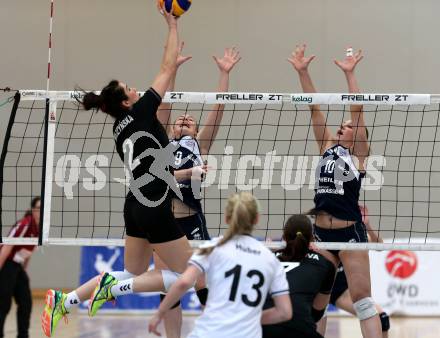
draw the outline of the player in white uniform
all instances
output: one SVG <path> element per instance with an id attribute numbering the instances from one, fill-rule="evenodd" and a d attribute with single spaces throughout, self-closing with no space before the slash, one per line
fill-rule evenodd
<path id="1" fill-rule="evenodd" d="M 277 323 L 290 319 L 292 315 L 292 310 L 287 280 L 282 265 L 269 249 L 250 235 L 258 221 L 259 217 L 257 200 L 249 193 L 235 194 L 229 198 L 225 214 L 225 221 L 230 225 L 224 237 L 211 241 L 210 245 L 203 248 L 192 256 L 189 262 L 189 266 L 176 283 L 172 285 L 158 311 L 150 322 L 149 331 L 159 335 L 157 327 L 164 315 L 187 290 L 193 286 L 199 276 L 206 274 L 209 291 L 206 307 L 203 313 L 196 322 L 194 329 L 188 337 L 193 338 L 199 337 L 220 338 L 248 337 L 257 338 L 262 336 L 261 324 Z M 274 307 L 264 311 L 262 309 L 267 293 L 274 298 Z"/>

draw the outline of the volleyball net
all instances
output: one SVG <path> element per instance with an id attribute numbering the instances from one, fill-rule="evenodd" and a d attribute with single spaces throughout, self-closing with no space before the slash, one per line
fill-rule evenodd
<path id="1" fill-rule="evenodd" d="M 210 168 L 202 184 L 202 203 L 211 237 L 221 235 L 227 227 L 224 223 L 223 213 L 228 197 L 235 191 L 251 191 L 261 202 L 261 218 L 254 235 L 267 241 L 269 246 L 278 247 L 285 220 L 292 214 L 303 213 L 312 208 L 315 185 L 315 173 L 320 157 L 311 122 L 309 104 L 319 104 L 326 117 L 326 124 L 334 132 L 350 115 L 350 104 L 363 104 L 364 114 L 369 134 L 370 155 L 364 163 L 367 173 L 362 185 L 360 203 L 368 207 L 370 224 L 387 243 L 354 244 L 350 243 L 322 243 L 323 247 L 334 249 L 395 249 L 440 250 L 440 167 L 439 96 L 424 94 L 327 94 L 203 93 L 173 92 L 166 95 L 163 101 L 171 103 L 172 114 L 171 121 L 184 114 L 190 114 L 201 129 L 208 112 L 218 103 L 225 104 L 224 113 L 217 135 L 206 160 Z M 39 243 L 45 245 L 123 245 L 124 231 L 123 206 L 129 183 L 123 164 L 115 149 L 112 131 L 114 120 L 102 112 L 84 111 L 75 100 L 81 97 L 81 92 L 22 90 L 16 96 L 10 107 L 11 114 L 5 137 L 0 164 L 1 234 L 3 243 L 38 243 L 37 239 L 27 238 L 15 239 L 7 237 L 9 230 L 29 207 L 33 196 L 42 195 L 42 229 Z"/>

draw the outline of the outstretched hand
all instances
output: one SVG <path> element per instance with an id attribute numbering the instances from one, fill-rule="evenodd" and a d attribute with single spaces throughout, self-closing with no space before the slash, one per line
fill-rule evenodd
<path id="1" fill-rule="evenodd" d="M 160 1 L 158 0 L 157 3 L 157 7 L 160 13 L 165 19 L 169 27 L 176 27 L 177 25 L 177 19 L 179 19 L 172 14 L 167 12 L 164 6 L 166 5 L 163 2 L 163 6 L 160 5 Z"/>
<path id="2" fill-rule="evenodd" d="M 182 41 L 180 44 L 179 48 L 179 52 L 177 57 L 176 66 L 178 67 L 189 60 L 192 59 L 192 56 L 184 56 L 182 55 L 182 51 L 184 46 L 184 42 Z"/>
<path id="3" fill-rule="evenodd" d="M 241 59 L 240 53 L 239 52 L 236 47 L 232 47 L 234 48 L 226 48 L 223 57 L 219 58 L 215 56 L 212 57 L 215 61 L 220 70 L 220 71 L 224 72 L 229 73 L 234 67 Z"/>
<path id="4" fill-rule="evenodd" d="M 287 59 L 289 63 L 291 63 L 295 70 L 299 72 L 307 70 L 309 65 L 311 62 L 315 57 L 315 55 L 312 55 L 308 57 L 305 57 L 305 52 L 306 46 L 307 45 L 304 44 L 300 45 L 296 45 L 296 47 L 289 58 Z"/>
<path id="5" fill-rule="evenodd" d="M 357 64 L 363 59 L 362 50 L 358 50 L 357 52 L 353 54 L 352 49 L 353 48 L 349 47 L 348 46 L 346 56 L 342 61 L 334 60 L 335 63 L 340 69 L 346 73 L 349 72 L 353 72 L 355 69 Z"/>

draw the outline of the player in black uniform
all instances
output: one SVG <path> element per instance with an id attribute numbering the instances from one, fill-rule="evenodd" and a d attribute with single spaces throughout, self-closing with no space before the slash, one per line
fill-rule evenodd
<path id="1" fill-rule="evenodd" d="M 179 46 L 177 20 L 174 16 L 161 9 L 160 10 L 168 25 L 168 35 L 164 54 L 160 70 L 149 90 L 141 98 L 136 90 L 117 80 L 112 81 L 97 95 L 92 92 L 86 93 L 82 101 L 83 106 L 87 110 L 95 108 L 115 118 L 113 133 L 117 151 L 130 175 L 130 191 L 127 195 L 124 208 L 124 216 L 126 231 L 124 265 L 125 271 L 115 272 L 103 278 L 94 278 L 69 294 L 65 294 L 60 291 L 49 290 L 46 299 L 46 306 L 42 320 L 43 328 L 47 336 L 51 336 L 59 320 L 68 313 L 71 306 L 87 299 L 93 291 L 88 313 L 93 316 L 106 299 L 108 293 L 107 287 L 115 278 L 125 280 L 141 274 L 148 268 L 153 249 L 172 271 L 151 271 L 151 288 L 157 291 L 166 291 L 185 269 L 192 250 L 187 239 L 175 220 L 172 211 L 172 204 L 170 190 L 178 192 L 177 185 L 173 174 L 174 156 L 165 129 L 156 115 L 157 110 L 175 72 Z"/>
<path id="2" fill-rule="evenodd" d="M 322 156 L 316 172 L 315 199 L 315 207 L 312 213 L 316 215 L 314 230 L 314 236 L 317 241 L 330 242 L 367 242 L 367 233 L 358 204 L 362 178 L 365 176 L 364 160 L 369 156 L 369 146 L 363 113 L 363 107 L 359 105 L 350 105 L 351 120 L 344 121 L 338 129 L 336 135 L 332 134 L 326 123 L 326 117 L 321 111 L 318 105 L 310 105 L 311 116 L 314 133 Z M 371 288 L 368 251 L 332 251 L 336 258 L 341 260 L 347 274 L 349 288 L 355 311 L 360 321 L 361 330 L 364 338 L 376 338 L 381 337 L 381 327 L 379 317 L 373 300 L 371 296 Z M 297 72 L 304 92 L 309 93 L 316 92 L 308 71 L 308 66 L 315 56 L 304 57 L 305 45 L 296 47 L 289 60 Z M 354 73 L 357 64 L 362 58 L 361 51 L 355 52 L 350 48 L 344 61 L 334 61 L 344 73 L 351 93 L 358 93 L 359 89 Z M 357 156 L 359 163 L 357 168 L 353 161 L 352 155 Z"/>
<path id="3" fill-rule="evenodd" d="M 332 290 L 329 303 L 341 309 L 354 315 L 356 315 L 353 306 L 353 302 L 349 293 L 347 280 L 343 266 L 340 264 L 337 270 L 335 281 Z M 360 204 L 360 209 L 362 214 L 364 225 L 365 223 L 367 229 L 369 242 L 377 242 L 375 243 L 383 242 L 376 232 L 371 226 L 369 220 L 367 207 L 361 206 Z M 389 315 L 376 303 L 376 308 L 379 314 L 382 330 L 382 338 L 387 338 L 390 327 Z M 325 334 L 327 317 L 325 315 L 317 324 L 319 332 L 323 335 Z"/>
<path id="4" fill-rule="evenodd" d="M 293 312 L 292 320 L 274 325 L 263 326 L 263 338 L 323 338 L 316 330 L 316 323 L 324 313 L 328 303 L 335 275 L 335 269 L 337 261 L 329 252 L 324 250 L 314 251 L 309 249 L 310 242 L 313 241 L 312 224 L 308 217 L 304 215 L 294 215 L 287 220 L 283 232 L 283 239 L 286 243 L 286 247 L 278 253 L 278 257 L 284 264 L 289 286 Z M 272 298 L 268 297 L 264 308 L 269 308 L 273 306 Z"/>
<path id="5" fill-rule="evenodd" d="M 203 156 L 207 155 L 216 137 L 223 115 L 224 105 L 215 105 L 207 115 L 203 126 L 199 129 L 193 117 L 188 114 L 181 115 L 171 125 L 171 105 L 167 103 L 162 103 L 158 111 L 158 116 L 163 125 L 167 125 L 167 130 L 171 144 L 175 147 L 174 158 L 175 171 L 174 172 L 183 200 L 175 195 L 173 199 L 173 211 L 177 222 L 189 240 L 210 240 L 201 201 L 201 187 L 202 179 L 207 172 L 208 166 L 203 160 Z M 229 73 L 241 59 L 237 48 L 226 48 L 222 58 L 213 56 L 220 72 L 218 92 L 225 92 L 229 90 Z M 165 330 L 168 338 L 180 337 L 182 317 L 179 301 L 164 317 Z M 168 91 L 174 91 L 175 80 L 178 68 L 192 57 L 181 55 L 183 47 L 183 41 L 180 46 L 180 51 L 177 61 L 177 68 L 170 82 Z M 207 291 L 203 277 L 195 284 L 197 294 L 202 305 L 206 304 Z M 167 269 L 166 265 L 155 254 L 154 259 L 156 269 Z M 166 296 L 161 295 L 161 301 Z"/>

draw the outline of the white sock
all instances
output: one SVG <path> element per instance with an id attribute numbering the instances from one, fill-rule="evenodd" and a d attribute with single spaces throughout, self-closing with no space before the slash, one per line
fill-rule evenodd
<path id="1" fill-rule="evenodd" d="M 110 274 L 119 281 L 123 280 L 127 280 L 127 279 L 136 277 L 136 275 L 130 273 L 126 270 L 122 271 L 111 271 Z"/>
<path id="2" fill-rule="evenodd" d="M 68 310 L 74 306 L 80 305 L 81 301 L 76 292 L 77 291 L 73 291 L 69 293 L 68 292 L 64 305 L 65 309 Z"/>
<path id="3" fill-rule="evenodd" d="M 111 294 L 115 297 L 123 295 L 132 294 L 133 292 L 133 278 L 130 278 L 130 279 L 119 281 L 116 285 L 112 286 L 111 290 Z"/>

